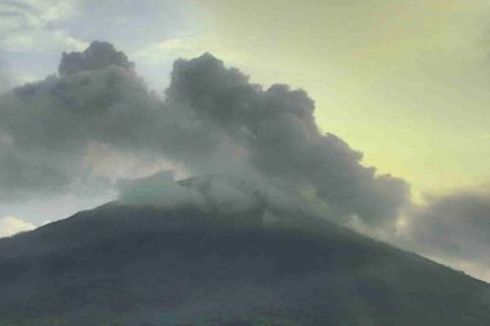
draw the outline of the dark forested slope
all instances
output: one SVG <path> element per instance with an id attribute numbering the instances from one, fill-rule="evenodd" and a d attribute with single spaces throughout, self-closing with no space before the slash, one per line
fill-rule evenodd
<path id="1" fill-rule="evenodd" d="M 490 325 L 490 287 L 484 283 L 415 255 L 369 239 L 320 219 L 284 212 L 281 222 L 264 223 L 252 211 L 239 216 L 228 216 L 188 207 L 165 209 L 125 206 L 114 202 L 90 211 L 81 212 L 68 219 L 47 225 L 35 231 L 0 240 L 0 325 L 301 325 L 342 325 L 383 326 Z"/>

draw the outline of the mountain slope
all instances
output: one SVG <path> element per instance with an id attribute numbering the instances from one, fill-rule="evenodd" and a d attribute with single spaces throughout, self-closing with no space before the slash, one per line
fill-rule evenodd
<path id="1" fill-rule="evenodd" d="M 188 207 L 169 209 L 124 206 L 118 203 L 111 203 L 93 210 L 81 212 L 68 219 L 47 225 L 35 231 L 0 240 L 0 325 L 363 325 L 411 325 L 490 325 L 490 288 L 487 284 L 417 256 L 374 241 L 323 220 L 283 212 L 280 222 L 266 222 L 249 210 L 242 216 L 228 216 Z"/>

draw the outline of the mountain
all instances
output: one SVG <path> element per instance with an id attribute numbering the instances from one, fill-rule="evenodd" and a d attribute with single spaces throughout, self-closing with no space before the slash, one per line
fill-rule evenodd
<path id="1" fill-rule="evenodd" d="M 490 285 L 418 256 L 370 239 L 327 221 L 299 212 L 277 212 L 270 216 L 249 210 L 231 215 L 190 206 L 167 208 L 131 206 L 113 202 L 92 210 L 80 212 L 71 217 L 13 237 L 0 240 L 0 325 L 238 325 L 258 325 L 413 326 L 490 325 Z"/>

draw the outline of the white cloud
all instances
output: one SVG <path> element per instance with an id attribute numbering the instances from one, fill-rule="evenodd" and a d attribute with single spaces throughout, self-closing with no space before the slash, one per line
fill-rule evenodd
<path id="1" fill-rule="evenodd" d="M 17 29 L 36 28 L 43 28 L 54 23 L 65 20 L 76 13 L 77 1 L 73 0 L 26 0 L 22 1 L 8 1 L 0 2 L 0 10 L 9 14 L 5 16 L 0 25 L 3 28 Z"/>
<path id="2" fill-rule="evenodd" d="M 136 51 L 132 56 L 136 59 L 146 62 L 157 63 L 162 62 L 162 60 L 173 60 L 179 57 L 191 57 L 196 56 L 205 52 L 206 47 L 205 47 L 194 39 L 177 38 L 173 38 L 158 42 L 152 43 Z"/>
<path id="3" fill-rule="evenodd" d="M 162 90 L 167 82 L 167 76 L 174 58 L 182 56 L 188 57 L 195 56 L 204 52 L 202 43 L 197 49 L 195 42 L 184 44 L 187 35 L 196 34 L 199 30 L 197 26 L 197 11 L 192 2 L 187 0 L 176 1 L 172 0 L 149 0 L 136 3 L 132 0 L 108 1 L 62 0 L 8 0 L 0 2 L 0 63 L 0 92 L 31 80 L 21 76 L 34 76 L 38 79 L 54 71 L 61 52 L 82 51 L 92 40 L 109 41 L 123 49 L 134 59 L 140 61 L 140 57 L 132 55 L 144 48 L 141 58 L 148 59 L 148 64 L 137 67 L 140 72 L 144 73 L 152 86 L 156 89 Z M 168 44 L 163 43 L 163 48 L 159 48 L 159 41 L 171 39 Z"/>
<path id="4" fill-rule="evenodd" d="M 200 38 L 196 35 L 189 35 L 189 36 L 170 38 L 162 41 L 150 43 L 134 52 L 130 55 L 138 62 L 144 62 L 147 64 L 155 64 L 174 60 L 180 57 L 185 58 L 190 58 L 198 56 L 205 52 L 209 52 L 220 57 L 226 57 L 228 64 L 235 65 L 244 62 L 244 57 L 230 49 L 226 49 L 217 42 L 213 40 L 205 40 Z"/>
<path id="5" fill-rule="evenodd" d="M 78 51 L 87 47 L 89 43 L 77 39 L 71 36 L 64 31 L 58 30 L 36 29 L 34 30 L 9 34 L 0 42 L 0 46 L 5 50 L 35 53 L 53 52 L 55 51 L 60 53 L 63 51 Z"/>
<path id="6" fill-rule="evenodd" d="M 0 220 L 0 238 L 12 236 L 18 233 L 35 229 L 37 227 L 33 224 L 25 221 L 16 217 L 10 216 L 6 216 Z"/>

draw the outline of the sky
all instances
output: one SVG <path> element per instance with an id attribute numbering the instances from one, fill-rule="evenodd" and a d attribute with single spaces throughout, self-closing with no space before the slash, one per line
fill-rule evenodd
<path id="1" fill-rule="evenodd" d="M 114 1 L 66 0 L 0 0 L 0 91 L 39 80 L 57 73 L 62 51 L 84 51 L 93 40 L 109 41 L 135 63 L 136 71 L 159 98 L 165 98 L 164 91 L 170 85 L 174 59 L 181 57 L 189 59 L 208 52 L 249 76 L 252 82 L 266 86 L 281 82 L 305 90 L 315 103 L 316 124 L 321 131 L 334 134 L 363 154 L 362 165 L 376 167 L 378 174 L 389 174 L 404 180 L 411 190 L 410 230 L 428 227 L 432 230 L 446 229 L 440 223 L 450 223 L 446 233 L 457 239 L 474 238 L 475 226 L 460 223 L 469 213 L 449 208 L 461 201 L 461 207 L 469 207 L 478 221 L 490 219 L 487 197 L 490 186 L 490 18 L 490 2 L 482 0 L 420 0 L 398 1 L 311 0 L 307 1 L 273 0 L 179 0 Z M 15 230 L 29 229 L 105 202 L 117 197 L 117 189 L 109 187 L 93 187 L 78 180 L 68 191 L 47 196 L 14 196 L 0 202 L 0 218 Z M 487 261 L 478 258 L 466 259 L 468 252 L 485 253 L 490 246 L 487 234 L 479 234 L 474 242 L 464 240 L 459 254 L 444 253 L 444 240 L 435 232 L 417 232 L 390 239 L 435 258 L 490 280 L 490 271 L 483 268 Z M 169 165 L 165 160 L 150 164 L 138 154 L 113 151 L 98 143 L 88 148 L 83 157 L 99 175 L 114 181 L 127 176 L 143 176 Z M 10 144 L 12 135 L 4 131 L 0 136 L 0 146 Z M 413 245 L 416 241 L 428 243 L 423 249 Z M 407 218 L 397 216 L 399 225 L 405 225 Z M 439 212 L 452 217 L 442 220 Z M 460 232 L 452 235 L 454 225 Z"/>
<path id="2" fill-rule="evenodd" d="M 92 40 L 109 40 L 140 64 L 136 66 L 153 88 L 160 92 L 166 87 L 172 63 L 175 58 L 196 56 L 207 51 L 244 70 L 256 82 L 267 85 L 280 81 L 305 89 L 317 103 L 316 116 L 320 126 L 341 136 L 365 154 L 365 162 L 382 170 L 408 179 L 416 192 L 444 193 L 463 187 L 486 187 L 490 178 L 490 135 L 488 129 L 490 117 L 487 113 L 490 97 L 488 27 L 489 5 L 487 1 L 473 0 L 464 2 L 455 0 L 369 1 L 246 1 L 142 1 L 137 5 L 132 1 L 111 2 L 50 0 L 46 1 L 2 1 L 2 26 L 4 38 L 0 45 L 1 69 L 16 72 L 11 84 L 33 81 L 55 71 L 61 51 L 82 50 Z M 21 11 L 27 15 L 16 16 Z"/>

